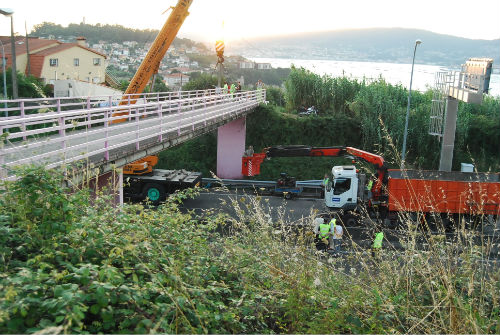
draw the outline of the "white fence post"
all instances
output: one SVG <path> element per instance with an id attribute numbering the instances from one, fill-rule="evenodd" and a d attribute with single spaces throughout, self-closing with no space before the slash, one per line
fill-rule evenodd
<path id="1" fill-rule="evenodd" d="M 181 105 L 181 101 L 179 99 L 178 106 L 178 136 L 180 136 L 181 132 L 181 109 L 182 109 Z"/>
<path id="2" fill-rule="evenodd" d="M 23 120 L 22 125 L 22 129 L 21 127 L 22 132 L 25 132 L 26 130 L 26 125 L 24 121 L 25 117 L 25 110 L 24 101 L 20 101 L 20 109 L 21 117 Z M 23 140 L 25 140 L 28 138 L 25 136 L 23 136 Z"/>
<path id="3" fill-rule="evenodd" d="M 87 112 L 88 122 L 88 128 L 91 128 L 91 121 L 90 104 L 90 97 L 87 97 L 87 102 L 86 106 L 88 113 Z"/>
<path id="4" fill-rule="evenodd" d="M 160 122 L 160 128 L 159 141 L 161 144 L 162 140 L 162 136 L 163 132 L 162 125 L 163 120 L 162 105 L 159 101 L 158 104 L 158 115 Z"/>
<path id="5" fill-rule="evenodd" d="M 61 109 L 60 100 L 58 97 L 56 104 L 57 108 L 57 112 L 59 116 L 58 120 L 59 124 L 59 136 L 65 138 L 66 132 L 65 129 L 65 119 L 62 115 L 61 117 Z M 65 149 L 66 147 L 66 140 L 64 139 L 62 142 L 62 148 Z"/>

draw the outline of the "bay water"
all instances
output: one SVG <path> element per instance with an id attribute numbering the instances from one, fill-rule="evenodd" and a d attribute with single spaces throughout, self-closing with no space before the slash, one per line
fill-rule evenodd
<path id="1" fill-rule="evenodd" d="M 286 68 L 291 67 L 292 63 L 296 67 L 302 67 L 320 75 L 329 75 L 334 77 L 341 76 L 360 80 L 365 79 L 369 81 L 382 77 L 389 83 L 396 85 L 400 84 L 407 88 L 410 86 L 411 64 L 368 62 L 351 61 L 319 60 L 285 59 L 281 58 L 249 58 L 258 63 L 270 63 L 273 68 Z M 459 71 L 461 67 L 451 68 L 435 65 L 415 64 L 414 69 L 412 86 L 412 90 L 417 90 L 422 92 L 434 87 L 435 83 L 435 76 L 437 72 Z M 490 89 L 489 94 L 495 96 L 500 96 L 500 75 L 495 69 L 490 77 Z"/>

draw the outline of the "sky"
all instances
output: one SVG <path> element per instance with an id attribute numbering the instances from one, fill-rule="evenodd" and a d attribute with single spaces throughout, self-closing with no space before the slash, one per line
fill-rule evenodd
<path id="1" fill-rule="evenodd" d="M 284 0 L 193 0 L 188 17 L 178 35 L 199 41 L 210 42 L 222 38 L 228 43 L 262 36 L 281 35 L 292 33 L 335 30 L 356 28 L 395 27 L 423 29 L 439 33 L 475 39 L 500 39 L 500 0 L 467 1 L 461 0 Z M 29 32 L 34 25 L 47 21 L 66 26 L 70 23 L 81 23 L 84 19 L 87 24 L 119 24 L 127 27 L 143 29 L 160 29 L 168 17 L 167 9 L 176 4 L 178 0 L 151 0 L 147 1 L 127 0 L 88 0 L 81 2 L 65 0 L 11 0 L 2 2 L 2 8 L 14 9 L 14 29 L 17 34 L 25 35 L 25 21 Z M 0 16 L 0 35 L 10 35 L 10 19 Z"/>

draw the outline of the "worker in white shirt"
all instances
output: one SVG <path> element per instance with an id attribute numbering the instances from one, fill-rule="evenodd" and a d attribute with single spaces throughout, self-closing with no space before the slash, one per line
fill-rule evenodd
<path id="1" fill-rule="evenodd" d="M 342 226 L 338 224 L 339 225 L 336 224 L 334 228 L 333 239 L 333 248 L 334 252 L 338 253 L 341 251 L 342 239 L 343 234 L 343 230 Z"/>

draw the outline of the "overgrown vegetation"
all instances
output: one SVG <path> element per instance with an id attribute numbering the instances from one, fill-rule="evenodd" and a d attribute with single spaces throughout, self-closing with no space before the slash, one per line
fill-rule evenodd
<path id="1" fill-rule="evenodd" d="M 380 153 L 393 168 L 399 167 L 400 153 L 392 147 L 400 149 L 403 141 L 408 92 L 402 85 L 391 85 L 381 78 L 373 82 L 361 82 L 343 77 L 320 76 L 302 68 L 293 68 L 285 84 L 285 90 L 276 87 L 268 88 L 267 99 L 270 103 L 266 106 L 262 105 L 247 117 L 247 145 L 252 145 L 257 152 L 271 145 L 282 145 L 305 144 L 315 146 L 331 146 L 340 145 L 351 146 L 372 152 Z M 482 105 L 473 105 L 460 102 L 459 106 L 453 165 L 453 170 L 460 170 L 460 162 L 474 163 L 478 171 L 498 171 L 500 167 L 500 98 L 486 95 Z M 414 168 L 434 170 L 438 167 L 441 146 L 437 138 L 428 134 L 432 97 L 431 90 L 424 93 L 413 91 L 410 113 L 407 149 L 407 165 Z M 160 154 L 170 168 L 200 169 L 207 176 L 216 171 L 216 134 L 212 134 L 193 140 L 193 144 L 185 144 Z M 276 179 L 282 170 L 300 179 L 320 179 L 333 165 L 331 159 L 319 158 L 275 158 L 262 165 L 262 173 L 258 179 Z M 320 111 L 318 116 L 298 116 L 298 109 L 315 105 Z M 205 147 L 204 155 L 194 154 L 191 150 L 201 145 Z M 344 163 L 338 159 L 336 165 Z M 209 142 L 213 147 L 204 145 Z"/>
<path id="2" fill-rule="evenodd" d="M 21 98 L 39 98 L 53 95 L 53 88 L 49 85 L 44 85 L 41 80 L 33 76 L 34 75 L 27 76 L 18 71 L 17 76 L 18 96 Z M 5 73 L 6 79 L 7 94 L 10 99 L 13 95 L 12 90 L 12 72 L 11 68 L 7 68 Z M 3 80 L 0 80 L 0 91 L 3 96 Z M 4 78 L 3 77 L 3 72 L 0 72 L 0 77 Z"/>
<path id="3" fill-rule="evenodd" d="M 173 195 L 166 204 L 154 209 L 138 205 L 112 206 L 109 197 L 98 192 L 95 200 L 89 201 L 89 191 L 62 188 L 63 174 L 29 166 L 18 173 L 19 181 L 1 183 L 0 203 L 0 333 L 31 333 L 43 330 L 49 333 L 415 333 L 498 333 L 500 329 L 500 274 L 497 266 L 490 266 L 486 259 L 490 245 L 473 245 L 474 232 L 460 231 L 460 239 L 449 241 L 442 235 L 429 236 L 424 251 L 417 247 L 417 236 L 424 236 L 410 216 L 404 220 L 407 224 L 395 250 L 385 242 L 385 251 L 373 260 L 367 253 L 363 241 L 346 239 L 346 247 L 351 253 L 340 259 L 328 258 L 315 251 L 309 225 L 302 229 L 282 220 L 279 209 L 274 213 L 265 212 L 262 198 L 233 198 L 231 204 L 239 215 L 235 219 L 206 212 L 202 223 L 193 213 L 181 213 L 177 203 L 188 194 Z"/>
<path id="4" fill-rule="evenodd" d="M 402 147 L 408 92 L 404 87 L 387 83 L 383 78 L 371 83 L 360 82 L 343 77 L 320 76 L 304 69 L 294 69 L 286 82 L 287 110 L 293 113 L 302 105 L 308 106 L 313 105 L 318 106 L 323 116 L 330 116 L 336 119 L 350 117 L 360 124 L 360 142 L 352 142 L 365 150 L 381 153 L 389 161 L 398 160 L 389 149 L 389 138 L 398 149 Z M 499 97 L 485 96 L 483 105 L 474 105 L 460 102 L 459 107 L 453 167 L 459 170 L 461 162 L 474 162 L 479 171 L 497 170 L 500 168 L 500 101 Z M 428 134 L 432 97 L 432 91 L 422 93 L 413 91 L 408 131 L 407 160 L 417 168 L 434 169 L 438 166 L 440 144 L 436 138 Z"/>

